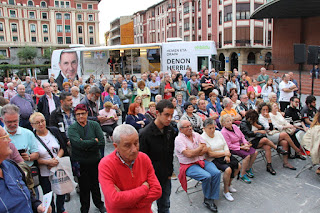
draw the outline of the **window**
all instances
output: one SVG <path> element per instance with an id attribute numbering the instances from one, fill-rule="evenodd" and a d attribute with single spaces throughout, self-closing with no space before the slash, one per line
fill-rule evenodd
<path id="1" fill-rule="evenodd" d="M 187 3 L 184 3 L 184 14 L 190 13 L 189 12 L 189 2 L 185 2 Z"/>
<path id="2" fill-rule="evenodd" d="M 89 26 L 89 33 L 91 33 L 92 35 L 93 31 L 93 26 Z"/>
<path id="3" fill-rule="evenodd" d="M 91 10 L 93 9 L 93 5 L 92 4 L 88 4 L 88 9 Z"/>
<path id="4" fill-rule="evenodd" d="M 0 50 L 0 55 L 2 55 L 6 57 L 7 57 L 7 55 L 6 50 Z"/>
<path id="5" fill-rule="evenodd" d="M 28 1 L 27 5 L 29 6 L 33 6 L 33 2 L 32 1 Z"/>
<path id="6" fill-rule="evenodd" d="M 201 11 L 201 0 L 198 0 L 198 11 Z"/>
<path id="7" fill-rule="evenodd" d="M 0 31 L 3 31 L 3 23 L 0 23 Z"/>
<path id="8" fill-rule="evenodd" d="M 13 36 L 12 40 L 15 42 L 19 41 L 18 40 L 18 37 L 17 36 Z"/>
<path id="9" fill-rule="evenodd" d="M 30 18 L 34 19 L 35 17 L 35 13 L 33 12 L 29 12 L 29 18 Z"/>
<path id="10" fill-rule="evenodd" d="M 211 40 L 212 39 L 212 35 L 210 34 L 208 34 L 208 40 Z"/>
<path id="11" fill-rule="evenodd" d="M 59 7 L 59 1 L 55 1 L 55 7 Z"/>
<path id="12" fill-rule="evenodd" d="M 35 31 L 36 33 L 36 25 L 34 24 L 30 24 L 30 32 L 34 33 Z"/>
<path id="13" fill-rule="evenodd" d="M 48 33 L 48 25 L 43 25 L 43 33 Z"/>
<path id="14" fill-rule="evenodd" d="M 65 20 L 70 20 L 70 14 L 67 13 L 65 14 L 64 15 Z"/>
<path id="15" fill-rule="evenodd" d="M 47 13 L 42 13 L 42 19 L 47 19 L 48 18 Z"/>
<path id="16" fill-rule="evenodd" d="M 2 10 L 0 10 L 0 17 L 2 17 Z"/>
<path id="17" fill-rule="evenodd" d="M 58 44 L 63 44 L 63 37 L 57 37 Z"/>
<path id="18" fill-rule="evenodd" d="M 219 12 L 219 25 L 222 25 L 222 12 Z"/>
<path id="19" fill-rule="evenodd" d="M 70 8 L 70 2 L 68 1 L 65 2 L 66 8 Z"/>
<path id="20" fill-rule="evenodd" d="M 62 17 L 61 13 L 56 13 L 56 19 L 62 19 Z"/>
<path id="21" fill-rule="evenodd" d="M 62 25 L 57 25 L 57 32 L 62 32 Z"/>
<path id="22" fill-rule="evenodd" d="M 212 4 L 212 1 L 211 3 L 212 0 L 208 0 L 208 8 L 211 8 Z"/>
<path id="23" fill-rule="evenodd" d="M 4 36 L 0 36 L 0 41 L 4 41 Z M 2 55 L 1 52 L 0 55 Z"/>
<path id="24" fill-rule="evenodd" d="M 188 31 L 189 29 L 189 17 L 188 19 L 184 19 L 184 31 Z"/>
<path id="25" fill-rule="evenodd" d="M 91 15 L 88 15 L 88 19 L 89 21 L 93 21 L 93 15 L 89 14 Z"/>
<path id="26" fill-rule="evenodd" d="M 248 11 L 243 11 L 239 12 L 236 12 L 236 18 L 237 20 L 241 20 L 250 19 L 250 12 Z"/>
<path id="27" fill-rule="evenodd" d="M 16 16 L 16 11 L 14 10 L 10 10 L 10 16 L 11 18 L 15 18 Z"/>
<path id="28" fill-rule="evenodd" d="M 66 44 L 71 44 L 71 37 L 66 37 Z"/>
<path id="29" fill-rule="evenodd" d="M 71 30 L 70 25 L 65 25 L 65 32 L 67 33 L 71 32 Z"/>
<path id="30" fill-rule="evenodd" d="M 90 45 L 93 45 L 94 44 L 94 40 L 93 37 L 90 37 L 89 42 Z"/>
<path id="31" fill-rule="evenodd" d="M 15 3 L 15 1 L 13 0 L 8 0 L 8 4 L 10 5 L 14 5 Z"/>
<path id="32" fill-rule="evenodd" d="M 82 44 L 83 44 L 83 38 L 81 37 L 79 37 L 79 42 L 77 43 Z"/>
<path id="33" fill-rule="evenodd" d="M 47 7 L 46 2 L 43 1 L 40 3 L 41 7 Z"/>
<path id="34" fill-rule="evenodd" d="M 79 2 L 76 6 L 77 9 L 82 9 L 82 4 L 79 4 Z"/>
<path id="35" fill-rule="evenodd" d="M 31 37 L 31 41 L 34 42 L 36 42 L 36 37 Z"/>
<path id="36" fill-rule="evenodd" d="M 208 27 L 211 27 L 211 15 L 208 15 Z"/>
<path id="37" fill-rule="evenodd" d="M 13 23 L 11 25 L 12 32 L 17 32 L 17 24 Z"/>
<path id="38" fill-rule="evenodd" d="M 64 8 L 64 1 L 60 1 L 60 7 L 63 8 Z"/>
<path id="39" fill-rule="evenodd" d="M 82 33 L 83 31 L 83 30 L 82 26 L 78 26 L 78 33 Z"/>
<path id="40" fill-rule="evenodd" d="M 44 37 L 44 42 L 48 42 L 49 41 L 48 37 Z"/>
<path id="41" fill-rule="evenodd" d="M 230 12 L 231 13 L 226 13 L 224 17 L 224 21 L 227 22 L 228 21 L 232 21 L 232 13 Z"/>
<path id="42" fill-rule="evenodd" d="M 199 16 L 198 21 L 198 29 L 201 29 L 201 18 Z"/>
<path id="43" fill-rule="evenodd" d="M 77 16 L 78 21 L 82 21 L 82 16 L 83 15 L 79 14 Z"/>

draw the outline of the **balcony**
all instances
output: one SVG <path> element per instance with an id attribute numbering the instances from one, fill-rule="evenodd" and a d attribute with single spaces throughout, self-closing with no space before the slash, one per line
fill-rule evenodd
<path id="1" fill-rule="evenodd" d="M 247 46 L 251 44 L 250 41 L 251 40 L 235 40 L 236 47 L 237 46 Z"/>

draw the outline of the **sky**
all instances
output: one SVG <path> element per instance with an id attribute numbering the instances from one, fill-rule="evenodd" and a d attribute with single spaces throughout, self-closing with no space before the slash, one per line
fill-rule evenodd
<path id="1" fill-rule="evenodd" d="M 101 1 L 98 6 L 99 10 L 100 10 L 99 17 L 100 24 L 99 27 L 99 32 L 100 44 L 104 44 L 105 43 L 104 36 L 105 32 L 109 30 L 110 28 L 110 22 L 117 18 L 121 16 L 134 15 L 132 14 L 138 11 L 143 10 L 144 10 L 153 5 L 163 0 L 101 0 Z"/>

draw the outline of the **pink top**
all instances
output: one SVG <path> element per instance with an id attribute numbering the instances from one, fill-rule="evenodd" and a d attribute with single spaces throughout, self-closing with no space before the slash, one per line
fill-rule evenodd
<path id="1" fill-rule="evenodd" d="M 99 111 L 99 114 L 100 116 L 104 116 L 108 118 L 113 117 L 114 119 L 117 115 L 116 116 L 116 111 L 114 109 L 110 109 L 109 113 L 108 111 L 107 113 L 105 109 L 103 109 Z M 106 125 L 111 125 L 116 122 L 114 121 L 116 120 L 110 119 L 102 123 L 100 123 L 101 126 Z"/>
<path id="2" fill-rule="evenodd" d="M 234 131 L 235 132 L 227 130 L 224 126 L 223 128 L 221 131 L 221 132 L 225 139 L 230 150 L 240 150 L 240 144 L 245 143 L 243 144 L 247 144 L 249 143 L 245 138 L 245 137 L 241 131 L 237 126 L 233 124 L 232 126 Z"/>
<path id="3" fill-rule="evenodd" d="M 256 91 L 255 91 L 253 86 L 249 86 L 248 89 L 248 91 L 246 92 L 248 92 L 252 91 L 256 93 Z M 257 84 L 257 89 L 258 93 L 261 93 L 262 90 L 260 86 L 258 85 Z"/>
<path id="4" fill-rule="evenodd" d="M 192 141 L 184 134 L 180 132 L 176 138 L 175 139 L 175 151 L 179 161 L 179 163 L 184 164 L 189 164 L 197 162 L 205 159 L 205 156 L 206 155 L 189 158 L 183 155 L 182 152 L 188 148 L 190 151 L 199 147 L 200 143 L 202 143 L 206 144 L 206 142 L 201 136 L 201 135 L 195 132 L 192 133 L 193 141 Z"/>

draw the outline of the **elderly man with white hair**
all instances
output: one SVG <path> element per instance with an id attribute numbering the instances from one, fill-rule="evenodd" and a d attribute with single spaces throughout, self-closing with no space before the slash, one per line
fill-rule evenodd
<path id="1" fill-rule="evenodd" d="M 110 154 L 102 159 L 99 165 L 99 179 L 105 199 L 105 201 L 107 212 L 147 212 L 152 213 L 151 206 L 153 202 L 161 197 L 161 187 L 154 170 L 151 161 L 147 155 L 139 151 L 139 138 L 138 133 L 133 126 L 127 124 L 123 124 L 117 127 L 116 127 L 113 133 L 113 138 L 115 150 Z"/>
<path id="2" fill-rule="evenodd" d="M 76 107 L 85 96 L 84 95 L 80 93 L 80 89 L 78 87 L 74 86 L 71 89 L 72 99 L 73 103 L 73 107 Z"/>
<path id="3" fill-rule="evenodd" d="M 11 82 L 7 84 L 8 89 L 4 92 L 4 98 L 9 100 L 10 102 L 10 99 L 16 95 L 17 93 L 15 90 L 14 84 Z"/>
<path id="4" fill-rule="evenodd" d="M 187 183 L 186 178 L 187 176 L 202 182 L 202 188 L 204 196 L 204 204 L 207 208 L 213 212 L 218 212 L 217 207 L 213 201 L 219 198 L 220 184 L 220 179 L 221 173 L 213 163 L 209 161 L 205 160 L 205 155 L 208 151 L 208 147 L 206 145 L 206 141 L 202 138 L 200 134 L 193 132 L 191 123 L 187 120 L 181 120 L 178 124 L 179 133 L 175 140 L 175 152 L 178 158 L 180 165 L 180 169 L 179 180 L 184 190 L 187 191 Z"/>

